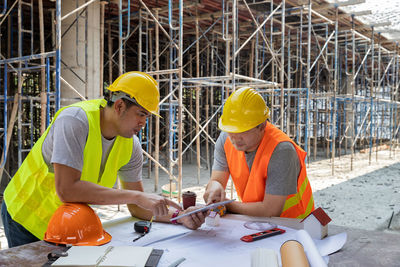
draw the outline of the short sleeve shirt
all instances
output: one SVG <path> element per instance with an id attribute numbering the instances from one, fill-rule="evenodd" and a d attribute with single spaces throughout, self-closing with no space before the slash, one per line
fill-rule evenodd
<path id="1" fill-rule="evenodd" d="M 275 148 L 271 156 L 268 167 L 267 174 L 268 178 L 266 182 L 266 193 L 273 195 L 286 195 L 295 194 L 297 191 L 297 180 L 300 170 L 300 162 L 293 144 L 289 142 L 280 142 Z M 213 170 L 220 171 L 225 171 L 229 172 L 224 146 L 226 139 L 229 138 L 227 133 L 222 132 L 218 138 L 215 146 L 214 155 Z M 253 151 L 245 154 L 246 162 L 250 171 L 257 151 Z"/>
<path id="2" fill-rule="evenodd" d="M 82 172 L 83 164 L 83 154 L 89 130 L 89 123 L 85 111 L 78 107 L 68 107 L 61 112 L 53 124 L 43 143 L 42 150 L 43 157 L 51 172 L 54 172 L 53 163 L 63 164 Z M 142 180 L 142 169 L 143 157 L 140 142 L 137 136 L 133 136 L 133 145 L 131 158 L 127 164 L 121 167 L 118 171 L 118 175 L 121 180 L 125 182 L 136 182 Z M 116 139 L 108 140 L 102 136 L 102 160 L 100 170 L 100 178 L 102 174 L 110 151 Z"/>

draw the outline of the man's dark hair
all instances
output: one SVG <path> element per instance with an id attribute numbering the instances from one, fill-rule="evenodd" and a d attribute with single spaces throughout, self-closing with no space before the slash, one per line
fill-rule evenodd
<path id="1" fill-rule="evenodd" d="M 104 98 L 107 102 L 107 106 L 109 107 L 113 107 L 111 106 L 116 102 L 112 101 L 112 94 L 109 95 L 104 97 Z M 127 108 L 128 109 L 133 106 L 138 104 L 136 104 L 136 103 L 124 98 L 121 98 L 124 102 Z"/>

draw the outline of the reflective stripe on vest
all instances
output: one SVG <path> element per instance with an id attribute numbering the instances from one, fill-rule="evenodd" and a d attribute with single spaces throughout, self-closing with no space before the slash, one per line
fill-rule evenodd
<path id="1" fill-rule="evenodd" d="M 230 173 L 239 198 L 244 202 L 259 202 L 263 201 L 265 194 L 265 188 L 269 161 L 276 146 L 281 142 L 290 141 L 294 146 L 300 162 L 300 171 L 297 182 L 297 193 L 287 196 L 281 216 L 281 217 L 300 218 L 304 218 L 314 210 L 314 204 L 311 187 L 306 172 L 305 161 L 306 153 L 298 146 L 285 134 L 270 123 L 267 123 L 264 135 L 256 153 L 252 167 L 250 171 L 246 162 L 244 151 L 237 151 L 232 144 L 229 137 L 225 140 L 224 148 Z"/>
<path id="2" fill-rule="evenodd" d="M 34 235 L 40 239 L 43 239 L 49 221 L 52 215 L 55 211 L 62 203 L 59 199 L 55 189 L 54 173 L 50 172 L 43 158 L 42 151 L 43 142 L 56 118 L 63 109 L 70 107 L 69 106 L 59 110 L 54 117 L 53 121 L 36 143 L 8 185 L 4 193 L 4 199 L 6 203 L 8 211 L 13 219 L 22 225 Z M 83 166 L 80 180 L 89 181 L 110 188 L 115 184 L 118 169 L 129 162 L 132 153 L 133 139 L 117 136 L 109 155 L 101 178 L 99 180 L 100 167 L 102 155 L 101 150 L 102 144 L 100 124 L 100 106 L 105 108 L 106 102 L 104 99 L 85 101 L 70 105 L 82 108 L 86 113 L 88 120 L 89 130 L 86 144 L 84 149 Z"/>

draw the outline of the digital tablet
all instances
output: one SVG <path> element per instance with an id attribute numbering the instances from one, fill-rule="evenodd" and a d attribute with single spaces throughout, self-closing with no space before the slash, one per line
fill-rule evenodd
<path id="1" fill-rule="evenodd" d="M 211 209 L 216 208 L 219 206 L 227 204 L 232 202 L 236 200 L 234 199 L 230 200 L 228 200 L 215 203 L 213 203 L 209 205 L 203 207 L 186 213 L 170 219 L 170 221 L 178 220 L 179 219 L 184 217 L 195 213 L 207 211 Z"/>

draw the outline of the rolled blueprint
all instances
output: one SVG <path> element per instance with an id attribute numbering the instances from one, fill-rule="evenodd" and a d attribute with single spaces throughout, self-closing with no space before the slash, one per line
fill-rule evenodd
<path id="1" fill-rule="evenodd" d="M 304 230 L 300 230 L 296 232 L 296 240 L 300 242 L 303 246 L 308 260 L 311 267 L 327 267 L 326 263 L 320 254 L 314 242 L 308 233 Z"/>
<path id="2" fill-rule="evenodd" d="M 251 257 L 251 267 L 279 267 L 277 253 L 273 250 L 265 248 L 258 248 L 252 252 Z"/>
<path id="3" fill-rule="evenodd" d="M 289 240 L 282 244 L 282 245 L 280 249 L 282 265 L 282 267 L 309 267 L 309 264 L 303 247 L 301 243 L 295 240 Z"/>

